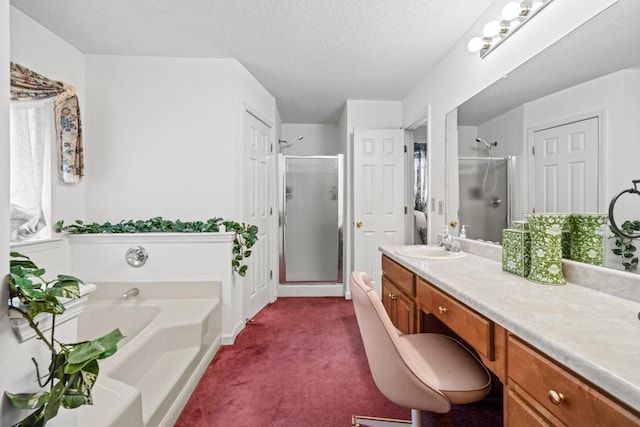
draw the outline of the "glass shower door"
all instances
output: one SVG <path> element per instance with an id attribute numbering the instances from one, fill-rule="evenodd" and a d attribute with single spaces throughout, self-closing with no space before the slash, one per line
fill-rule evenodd
<path id="1" fill-rule="evenodd" d="M 495 242 L 501 242 L 502 234 L 502 229 L 507 228 L 509 210 L 508 161 L 504 158 L 485 158 L 459 157 L 459 217 L 460 225 L 467 225 L 467 238 L 478 239 Z"/>
<path id="2" fill-rule="evenodd" d="M 341 156 L 284 156 L 283 243 L 281 253 L 281 282 L 306 282 L 329 283 L 342 282 L 341 248 L 342 219 L 341 180 Z"/>

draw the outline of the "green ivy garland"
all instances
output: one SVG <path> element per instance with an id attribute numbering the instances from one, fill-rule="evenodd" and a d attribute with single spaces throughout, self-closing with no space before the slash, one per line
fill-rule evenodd
<path id="1" fill-rule="evenodd" d="M 101 224 L 97 223 L 86 223 L 77 219 L 74 224 L 65 225 L 63 220 L 57 221 L 56 226 L 58 232 L 64 231 L 70 234 L 137 233 L 165 232 L 190 233 L 220 232 L 222 225 L 226 231 L 237 233 L 234 239 L 232 267 L 240 276 L 245 277 L 248 267 L 242 262 L 252 254 L 251 249 L 258 239 L 258 226 L 226 220 L 219 217 L 211 218 L 205 221 L 183 221 L 179 220 L 173 221 L 164 219 L 160 217 L 155 217 L 147 220 L 123 220 L 117 223 L 106 222 Z"/>

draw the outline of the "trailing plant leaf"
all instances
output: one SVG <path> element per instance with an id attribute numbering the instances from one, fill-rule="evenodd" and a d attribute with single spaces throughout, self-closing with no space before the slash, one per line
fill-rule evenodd
<path id="1" fill-rule="evenodd" d="M 123 220 L 116 224 L 106 222 L 102 224 L 94 223 L 85 223 L 79 219 L 67 226 L 62 219 L 56 222 L 57 231 L 72 234 L 135 233 L 162 232 L 194 233 L 211 232 L 219 232 L 222 225 L 227 232 L 236 232 L 236 237 L 234 241 L 232 267 L 240 276 L 245 277 L 248 267 L 243 264 L 245 258 L 250 257 L 252 253 L 249 249 L 253 247 L 258 239 L 258 227 L 253 225 L 225 220 L 219 217 L 211 218 L 205 221 L 177 221 L 166 220 L 161 217 L 155 217 L 148 220 Z"/>
<path id="2" fill-rule="evenodd" d="M 41 313 L 48 313 L 54 316 L 64 312 L 64 304 L 57 299 L 60 297 L 73 299 L 79 297 L 79 284 L 83 282 L 75 277 L 67 275 L 58 275 L 56 279 L 49 281 L 44 279 L 45 270 L 38 267 L 26 256 L 16 252 L 11 252 L 10 273 L 6 277 L 12 299 L 18 297 L 20 304 L 15 303 L 13 299 L 9 301 L 9 309 L 18 311 L 27 321 L 38 337 L 50 349 L 51 355 L 48 371 L 43 384 L 37 362 L 33 359 L 36 366 L 36 378 L 41 387 L 51 385 L 48 391 L 26 394 L 4 392 L 14 407 L 35 410 L 13 427 L 25 427 L 43 426 L 58 414 L 60 406 L 70 409 L 83 405 L 93 403 L 91 393 L 99 372 L 98 360 L 109 356 L 116 352 L 118 342 L 124 337 L 118 328 L 95 340 L 78 343 L 62 343 L 55 339 L 55 316 L 50 339 L 39 329 L 35 317 Z M 81 220 L 77 225 L 82 225 Z"/>
<path id="3" fill-rule="evenodd" d="M 124 337 L 118 328 L 95 340 L 77 344 L 68 352 L 68 360 L 69 364 L 80 364 L 93 359 L 99 358 L 103 353 L 112 351 L 119 341 L 124 338 Z"/>
<path id="4" fill-rule="evenodd" d="M 625 269 L 627 271 L 631 271 L 637 269 L 638 263 L 638 257 L 634 254 L 637 250 L 636 246 L 633 243 L 633 239 L 617 234 L 611 226 L 610 228 L 613 234 L 610 238 L 614 238 L 616 247 L 611 249 L 612 253 L 615 255 L 620 256 L 621 260 L 621 264 Z M 635 220 L 633 221 L 625 221 L 620 228 L 625 234 L 630 235 L 638 234 L 636 232 L 640 231 L 640 220 Z"/>

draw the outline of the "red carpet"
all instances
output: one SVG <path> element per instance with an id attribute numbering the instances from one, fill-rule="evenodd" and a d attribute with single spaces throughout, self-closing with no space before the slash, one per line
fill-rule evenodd
<path id="1" fill-rule="evenodd" d="M 177 422 L 177 427 L 242 426 L 303 426 L 326 427 L 350 426 L 352 414 L 410 419 L 410 411 L 388 401 L 377 389 L 370 374 L 351 301 L 340 298 L 281 298 L 261 311 L 238 337 L 234 345 L 222 347 L 206 371 Z M 442 415 L 424 414 L 425 426 L 502 426 L 502 402 L 498 399 L 489 399 L 475 404 L 455 407 L 451 413 Z"/>

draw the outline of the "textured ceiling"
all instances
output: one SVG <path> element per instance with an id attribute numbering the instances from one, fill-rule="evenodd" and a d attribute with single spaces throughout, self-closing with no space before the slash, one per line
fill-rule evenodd
<path id="1" fill-rule="evenodd" d="M 136 0 L 11 0 L 11 4 L 86 54 L 105 54 L 194 57 L 236 57 L 276 98 L 283 123 L 337 123 L 345 99 L 400 100 L 445 54 L 494 0 Z"/>
<path id="2" fill-rule="evenodd" d="M 575 85 L 619 70 L 640 65 L 640 0 L 620 0 L 610 7 L 508 75 L 466 102 L 458 108 L 458 125 L 479 125 L 522 104 Z"/>

